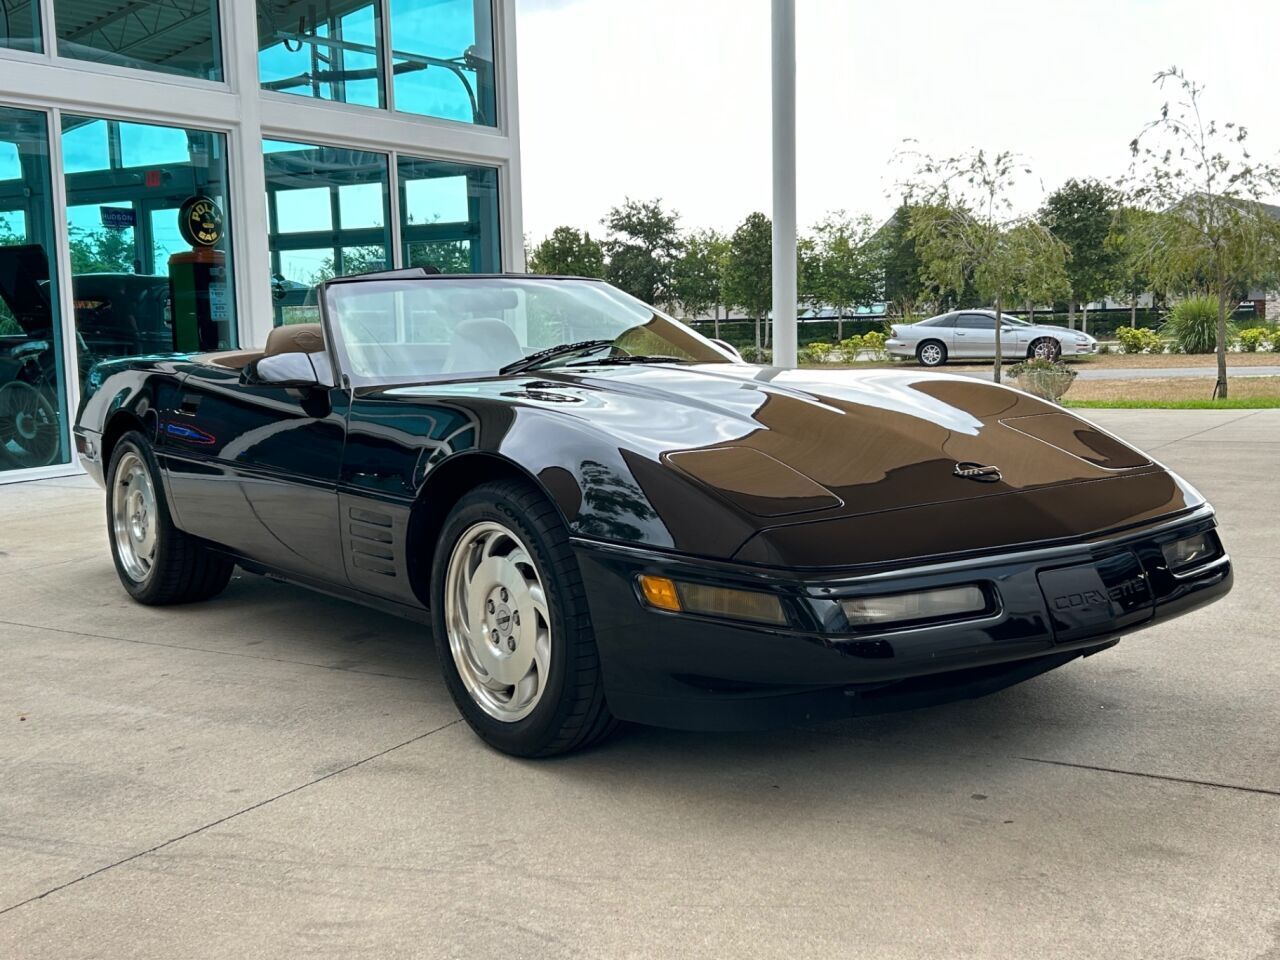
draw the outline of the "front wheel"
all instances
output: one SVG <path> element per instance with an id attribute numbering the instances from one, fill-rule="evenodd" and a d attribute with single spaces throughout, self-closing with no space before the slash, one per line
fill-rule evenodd
<path id="1" fill-rule="evenodd" d="M 917 358 L 924 367 L 937 367 L 945 363 L 947 358 L 947 350 L 944 344 L 937 341 L 926 341 L 917 349 Z"/>
<path id="2" fill-rule="evenodd" d="M 471 728 L 492 747 L 516 756 L 543 757 L 578 749 L 607 735 L 616 725 L 605 702 L 600 666 L 581 577 L 563 524 L 553 506 L 527 483 L 507 481 L 483 484 L 462 498 L 450 513 L 435 551 L 431 603 L 438 655 L 450 694 Z"/>
<path id="3" fill-rule="evenodd" d="M 208 599 L 220 593 L 228 583 L 235 564 L 214 552 L 208 546 L 178 529 L 173 523 L 164 496 L 155 459 L 144 436 L 132 430 L 122 437 L 113 450 L 107 475 L 107 518 L 112 556 L 121 583 L 134 600 L 149 605 L 171 605 Z"/>
<path id="4" fill-rule="evenodd" d="M 1061 344 L 1053 338 L 1046 337 L 1036 340 L 1030 347 L 1028 354 L 1029 358 L 1053 361 L 1057 361 L 1061 354 Z"/>

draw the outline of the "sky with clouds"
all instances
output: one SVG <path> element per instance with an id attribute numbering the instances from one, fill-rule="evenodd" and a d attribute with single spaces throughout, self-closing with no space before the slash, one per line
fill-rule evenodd
<path id="1" fill-rule="evenodd" d="M 1207 87 L 1204 102 L 1210 116 L 1247 124 L 1255 152 L 1274 157 L 1280 148 L 1280 4 L 1272 0 L 907 0 L 797 0 L 798 202 L 802 225 L 835 208 L 881 217 L 892 209 L 895 153 L 909 137 L 933 154 L 947 154 L 979 146 L 1026 155 L 1036 174 L 1018 198 L 1023 208 L 1035 209 L 1044 194 L 1071 176 L 1115 177 L 1129 166 L 1128 143 L 1166 99 L 1150 82 L 1156 71 L 1176 63 Z M 597 230 L 602 215 L 625 196 L 662 199 L 679 211 L 683 225 L 730 229 L 750 211 L 770 209 L 769 0 L 517 0 L 525 229 L 535 243 L 560 223 Z"/>

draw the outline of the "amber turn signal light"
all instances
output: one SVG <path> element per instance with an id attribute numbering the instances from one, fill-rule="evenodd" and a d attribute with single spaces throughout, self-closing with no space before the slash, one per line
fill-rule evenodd
<path id="1" fill-rule="evenodd" d="M 681 612 L 681 605 L 675 582 L 668 578 L 646 574 L 641 574 L 638 579 L 644 598 L 649 605 L 659 609 L 675 612 Z"/>

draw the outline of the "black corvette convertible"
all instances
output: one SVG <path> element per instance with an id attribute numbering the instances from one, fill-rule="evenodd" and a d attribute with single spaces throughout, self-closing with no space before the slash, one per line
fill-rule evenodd
<path id="1" fill-rule="evenodd" d="M 329 281 L 320 291 L 322 323 L 277 327 L 260 351 L 111 360 L 92 370 L 74 434 L 84 466 L 106 486 L 111 553 L 126 591 L 145 604 L 206 600 L 223 590 L 235 564 L 430 622 L 449 690 L 475 732 L 502 751 L 534 757 L 579 748 L 607 734 L 619 719 L 702 729 L 726 729 L 878 712 L 988 693 L 1113 645 L 1121 635 L 1224 596 L 1233 579 L 1210 506 L 1175 474 L 1086 421 L 1018 391 L 962 377 L 879 369 L 860 373 L 759 367 L 603 282 L 523 276 L 437 276 L 404 271 Z"/>

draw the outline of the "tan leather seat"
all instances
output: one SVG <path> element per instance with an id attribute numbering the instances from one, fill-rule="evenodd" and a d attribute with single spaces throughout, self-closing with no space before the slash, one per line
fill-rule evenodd
<path id="1" fill-rule="evenodd" d="M 267 338 L 263 354 L 267 357 L 290 353 L 316 353 L 325 350 L 322 328 L 320 323 L 301 323 L 281 326 L 273 328 Z"/>

